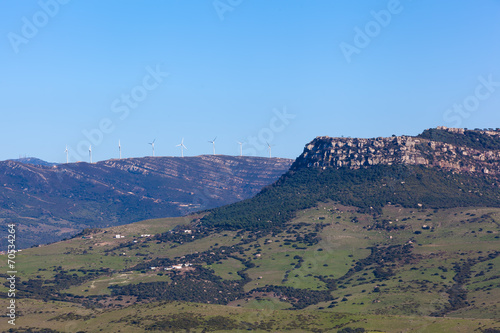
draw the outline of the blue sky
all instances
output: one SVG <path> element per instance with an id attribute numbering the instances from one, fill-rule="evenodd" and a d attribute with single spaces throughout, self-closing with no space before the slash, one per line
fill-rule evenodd
<path id="1" fill-rule="evenodd" d="M 176 145 L 184 138 L 186 156 L 212 153 L 211 140 L 216 137 L 216 153 L 239 155 L 238 141 L 244 142 L 243 151 L 247 155 L 267 156 L 266 141 L 272 144 L 272 156 L 295 158 L 314 137 L 323 135 L 334 136 L 371 137 L 407 134 L 416 135 L 426 128 L 440 126 L 478 128 L 500 127 L 500 0 L 456 1 L 395 1 L 267 0 L 151 1 L 41 0 L 41 1 L 0 1 L 0 58 L 1 160 L 27 155 L 55 162 L 65 162 L 65 145 L 70 149 L 70 161 L 88 161 L 88 145 L 92 145 L 93 161 L 118 157 L 118 140 L 122 141 L 122 157 L 139 157 L 152 154 L 148 142 L 156 139 L 156 156 L 180 156 L 180 149 Z"/>

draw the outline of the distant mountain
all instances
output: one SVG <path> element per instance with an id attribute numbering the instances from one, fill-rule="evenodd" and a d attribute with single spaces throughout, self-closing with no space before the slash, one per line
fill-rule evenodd
<path id="1" fill-rule="evenodd" d="M 32 164 L 11 160 L 0 162 L 0 220 L 18 223 L 19 235 L 18 245 L 23 247 L 55 241 L 76 233 L 84 228 L 119 225 L 152 218 L 181 216 L 187 213 L 216 207 L 249 198 L 254 195 L 263 187 L 274 182 L 278 177 L 289 169 L 292 160 L 276 158 L 217 156 L 179 157 L 158 157 L 134 158 L 104 161 L 92 164 L 84 163 L 63 164 L 48 166 Z"/>
<path id="2" fill-rule="evenodd" d="M 23 157 L 25 158 L 14 159 L 10 161 L 18 162 L 26 164 L 29 164 L 43 166 L 51 166 L 58 165 L 58 163 L 54 163 L 45 161 L 37 158 L 31 157 Z"/>

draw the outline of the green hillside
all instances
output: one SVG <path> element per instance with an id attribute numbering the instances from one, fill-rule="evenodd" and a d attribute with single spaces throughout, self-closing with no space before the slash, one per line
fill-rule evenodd
<path id="1" fill-rule="evenodd" d="M 289 172 L 283 176 L 274 184 L 265 188 L 253 198 L 211 210 L 209 215 L 205 216 L 202 221 L 208 225 L 229 229 L 267 229 L 281 226 L 293 217 L 298 210 L 312 207 L 318 202 L 329 200 L 357 207 L 363 212 L 380 213 L 383 207 L 389 203 L 398 204 L 404 207 L 446 208 L 479 206 L 500 207 L 499 180 L 486 175 L 473 177 L 465 175 L 422 166 L 384 165 L 371 166 L 373 167 L 354 170 L 346 168 L 305 168 Z"/>
<path id="2" fill-rule="evenodd" d="M 346 328 L 363 328 L 374 331 L 398 332 L 405 322 L 412 321 L 411 330 L 418 332 L 451 332 L 460 327 L 468 332 L 474 329 L 500 328 L 498 300 L 500 296 L 500 259 L 499 252 L 500 208 L 479 208 L 415 209 L 393 204 L 383 208 L 380 214 L 360 213 L 357 208 L 329 201 L 312 208 L 295 212 L 296 217 L 281 228 L 258 232 L 239 230 L 214 232 L 200 224 L 201 215 L 183 218 L 154 220 L 92 232 L 74 239 L 24 251 L 18 254 L 19 298 L 31 315 L 19 318 L 19 327 L 42 327 L 64 332 L 76 327 L 87 332 L 96 332 L 100 329 L 128 331 L 220 331 L 223 324 L 241 330 L 269 331 L 337 331 Z M 193 264 L 178 270 L 163 270 L 170 265 Z M 44 302 L 55 310 L 42 310 Z M 116 233 L 126 237 L 117 240 Z M 151 237 L 140 237 L 146 233 L 151 233 Z"/>
<path id="3" fill-rule="evenodd" d="M 462 146 L 480 150 L 500 150 L 500 140 L 498 140 L 498 133 L 500 133 L 500 129 L 496 129 L 497 136 L 492 136 L 484 133 L 484 130 L 464 130 L 464 134 L 456 133 L 440 129 L 432 128 L 423 131 L 418 137 L 435 141 L 448 143 L 457 146 Z M 492 128 L 491 131 L 495 131 Z"/>

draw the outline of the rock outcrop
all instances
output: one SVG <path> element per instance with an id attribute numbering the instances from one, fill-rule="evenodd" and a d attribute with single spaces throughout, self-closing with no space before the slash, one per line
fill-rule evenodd
<path id="1" fill-rule="evenodd" d="M 305 167 L 328 167 L 357 169 L 374 165 L 393 165 L 397 164 L 408 165 L 422 165 L 460 172 L 492 174 L 496 175 L 500 174 L 500 149 L 494 149 L 478 148 L 478 145 L 470 146 L 466 140 L 462 140 L 460 136 L 465 136 L 471 132 L 477 135 L 488 137 L 489 141 L 497 141 L 500 147 L 500 131 L 490 130 L 478 131 L 480 130 L 469 131 L 462 129 L 440 127 L 436 130 L 454 134 L 457 142 L 463 141 L 465 144 L 455 144 L 439 141 L 430 140 L 423 137 L 402 136 L 384 137 L 367 139 L 359 138 L 335 138 L 323 136 L 316 138 L 305 147 L 304 151 L 291 167 L 292 170 Z"/>

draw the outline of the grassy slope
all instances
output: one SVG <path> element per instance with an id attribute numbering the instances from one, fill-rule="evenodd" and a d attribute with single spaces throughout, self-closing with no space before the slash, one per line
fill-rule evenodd
<path id="1" fill-rule="evenodd" d="M 291 311 L 271 309 L 260 309 L 228 308 L 224 306 L 173 302 L 169 303 L 154 303 L 147 305 L 136 305 L 113 311 L 92 310 L 65 303 L 57 302 L 44 303 L 36 300 L 28 300 L 23 303 L 24 315 L 17 323 L 17 328 L 30 327 L 49 328 L 62 332 L 146 332 L 145 328 L 153 323 L 168 320 L 173 324 L 188 325 L 193 318 L 203 323 L 223 316 L 227 322 L 240 325 L 241 329 L 234 329 L 230 331 L 247 332 L 246 327 L 253 328 L 253 332 L 265 332 L 270 330 L 274 332 L 304 332 L 313 329 L 334 332 L 340 327 L 363 327 L 372 332 L 399 332 L 403 329 L 407 332 L 443 333 L 450 332 L 471 332 L 479 328 L 498 327 L 499 321 L 490 319 L 466 319 L 405 316 L 387 316 L 344 314 L 335 314 L 325 311 Z M 11 328 L 3 320 L 0 324 L 0 329 L 4 330 Z M 202 332 L 203 324 L 196 328 L 191 328 L 191 332 Z M 177 331 L 184 332 L 184 328 Z M 181 313 L 185 315 L 175 315 Z"/>
<path id="2" fill-rule="evenodd" d="M 500 257 L 473 266 L 471 277 L 467 284 L 469 306 L 448 313 L 448 319 L 426 317 L 431 313 L 446 305 L 448 301 L 447 289 L 454 283 L 453 263 L 486 255 L 499 249 L 500 208 L 458 208 L 434 210 L 420 210 L 391 206 L 385 207 L 378 221 L 392 221 L 391 225 L 407 225 L 404 230 L 367 229 L 375 222 L 372 215 L 358 213 L 355 209 L 328 202 L 307 210 L 300 211 L 288 230 L 275 235 L 261 238 L 245 245 L 243 254 L 237 254 L 240 258 L 252 261 L 256 266 L 247 271 L 251 281 L 245 285 L 245 292 L 266 285 L 280 285 L 324 291 L 326 284 L 313 276 L 319 275 L 335 278 L 342 277 L 356 262 L 371 254 L 367 246 L 402 244 L 412 239 L 415 245 L 413 252 L 417 259 L 408 264 L 398 264 L 393 267 L 395 275 L 384 281 L 375 281 L 372 266 L 362 270 L 347 278 L 332 294 L 338 303 L 329 308 L 331 302 L 319 303 L 298 311 L 282 311 L 291 306 L 275 297 L 257 294 L 231 303 L 232 307 L 170 303 L 141 310 L 140 316 L 150 313 L 161 315 L 201 311 L 204 316 L 223 315 L 230 319 L 243 320 L 248 316 L 253 321 L 265 321 L 271 318 L 259 318 L 259 309 L 272 310 L 278 318 L 284 318 L 276 330 L 285 330 L 287 321 L 292 322 L 301 314 L 318 316 L 322 328 L 336 326 L 328 319 L 331 313 L 346 314 L 348 318 L 360 321 L 349 325 L 392 332 L 404 326 L 421 332 L 467 331 L 481 326 L 500 327 L 494 318 L 500 318 L 499 302 L 500 296 Z M 93 239 L 74 239 L 24 251 L 18 254 L 18 269 L 23 280 L 39 275 L 46 279 L 52 277 L 54 266 L 61 266 L 65 269 L 108 267 L 115 269 L 114 273 L 70 288 L 64 291 L 83 296 L 109 293 L 108 285 L 156 281 L 170 281 L 168 276 L 152 271 L 117 271 L 156 257 L 174 258 L 194 252 L 236 243 L 241 237 L 230 231 L 218 233 L 196 241 L 173 247 L 170 243 L 157 244 L 140 237 L 136 238 L 141 245 L 138 249 L 116 249 L 105 255 L 104 251 L 143 233 L 157 233 L 171 229 L 175 225 L 189 223 L 194 217 L 184 218 L 152 220 L 114 228 L 95 234 Z M 26 315 L 18 321 L 23 326 L 48 327 L 64 331 L 101 326 L 106 331 L 120 329 L 124 332 L 133 327 L 124 322 L 110 323 L 138 311 L 139 305 L 122 309 L 94 310 L 84 309 L 71 304 L 54 303 L 55 312 L 34 313 L 36 307 L 42 308 L 40 301 L 22 299 L 19 307 Z M 230 258 L 206 265 L 225 279 L 240 279 L 236 272 L 243 267 L 240 262 Z M 311 246 L 286 240 L 295 236 L 292 231 L 302 234 L 312 232 L 316 223 L 329 224 L 322 230 L 320 242 Z M 47 320 L 68 312 L 96 315 L 92 320 Z M 117 232 L 127 237 L 119 240 L 113 238 Z M 298 268 L 296 256 L 300 256 L 303 261 Z M 432 229 L 421 229 L 424 224 Z M 3 258 L 1 270 L 5 271 Z M 314 328 L 312 322 L 308 329 Z M 476 318 L 464 320 L 459 318 Z"/>

